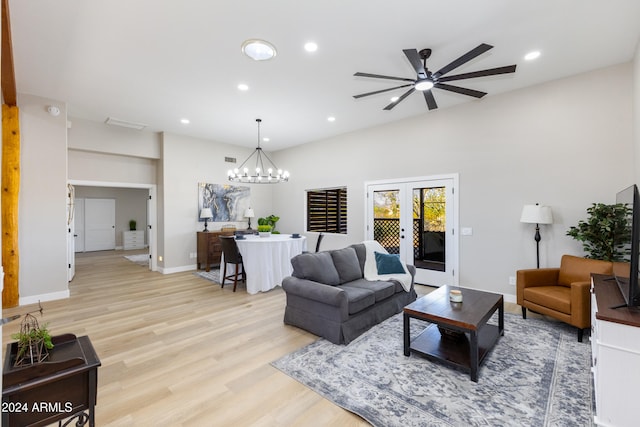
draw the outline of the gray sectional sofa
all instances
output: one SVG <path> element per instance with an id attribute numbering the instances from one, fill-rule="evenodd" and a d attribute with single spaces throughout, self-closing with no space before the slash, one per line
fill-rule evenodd
<path id="1" fill-rule="evenodd" d="M 293 274 L 283 280 L 282 286 L 286 294 L 286 303 L 284 323 L 299 327 L 322 337 L 336 344 L 347 344 L 374 325 L 402 311 L 403 307 L 414 301 L 417 297 L 414 286 L 415 267 L 406 265 L 412 278 L 409 291 L 405 291 L 401 283 L 396 281 L 368 281 L 363 276 L 366 253 L 365 244 L 355 244 L 343 249 L 313 253 L 304 253 L 292 258 Z"/>

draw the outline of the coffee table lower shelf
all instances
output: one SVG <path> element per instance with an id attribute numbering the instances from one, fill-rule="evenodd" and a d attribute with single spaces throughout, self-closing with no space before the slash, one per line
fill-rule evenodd
<path id="1" fill-rule="evenodd" d="M 476 369 L 482 362 L 487 354 L 494 346 L 501 334 L 499 327 L 495 325 L 488 324 L 481 328 L 478 334 L 478 342 L 477 363 L 471 360 L 473 353 L 471 347 L 471 343 L 467 333 L 463 335 L 460 339 L 456 339 L 442 336 L 437 324 L 430 324 L 422 333 L 412 340 L 409 348 L 411 352 L 414 352 L 431 359 L 441 361 L 453 366 L 461 368 L 467 372 L 472 372 L 472 368 L 475 364 Z"/>

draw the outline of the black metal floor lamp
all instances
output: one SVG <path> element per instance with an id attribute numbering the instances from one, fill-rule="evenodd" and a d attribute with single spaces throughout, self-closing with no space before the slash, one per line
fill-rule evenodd
<path id="1" fill-rule="evenodd" d="M 536 203 L 535 205 L 525 205 L 523 208 L 520 221 L 523 223 L 532 223 L 536 224 L 534 239 L 536 242 L 536 250 L 537 268 L 540 268 L 539 243 L 541 239 L 539 224 L 552 224 L 553 222 L 551 208 L 548 206 L 542 206 Z"/>

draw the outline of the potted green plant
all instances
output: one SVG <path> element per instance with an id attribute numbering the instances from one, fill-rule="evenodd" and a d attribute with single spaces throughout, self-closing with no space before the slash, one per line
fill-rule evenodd
<path id="1" fill-rule="evenodd" d="M 280 234 L 280 232 L 276 230 L 276 223 L 281 218 L 272 214 L 267 217 L 266 218 L 267 224 L 271 226 L 271 233 L 276 234 Z"/>
<path id="2" fill-rule="evenodd" d="M 593 203 L 591 207 L 587 209 L 588 216 L 586 220 L 579 221 L 577 226 L 570 227 L 566 234 L 583 243 L 583 249 L 587 254 L 586 258 L 598 259 L 610 261 L 623 261 L 628 254 L 630 249 L 628 238 L 628 229 L 631 225 L 627 220 L 632 208 L 623 204 L 610 205 L 599 203 Z"/>
<path id="3" fill-rule="evenodd" d="M 36 318 L 32 314 L 27 314 L 21 325 L 21 329 L 19 333 L 12 334 L 11 338 L 17 340 L 17 348 L 14 366 L 25 366 L 44 361 L 48 356 L 48 351 L 54 347 L 50 333 L 48 329 L 48 324 L 39 325 Z"/>
<path id="4" fill-rule="evenodd" d="M 137 223 L 136 220 L 131 219 L 129 222 L 130 231 L 135 231 Z"/>
<path id="5" fill-rule="evenodd" d="M 267 218 L 259 218 L 258 221 L 258 234 L 262 237 L 267 237 L 271 235 L 272 226 L 268 222 Z"/>

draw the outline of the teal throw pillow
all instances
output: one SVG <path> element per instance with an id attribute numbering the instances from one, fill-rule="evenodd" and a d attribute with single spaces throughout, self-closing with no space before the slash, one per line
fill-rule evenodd
<path id="1" fill-rule="evenodd" d="M 376 252 L 374 252 L 376 261 L 376 265 L 378 274 L 390 274 L 405 273 L 405 271 L 399 257 L 399 255 L 395 254 L 387 254 Z"/>

